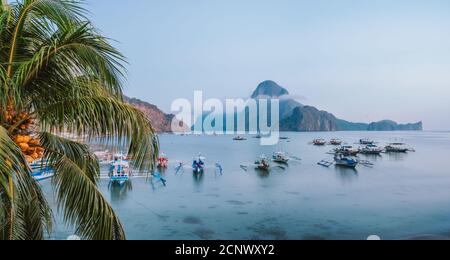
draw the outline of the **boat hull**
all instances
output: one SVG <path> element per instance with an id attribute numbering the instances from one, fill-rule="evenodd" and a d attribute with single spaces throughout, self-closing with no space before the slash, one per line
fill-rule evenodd
<path id="1" fill-rule="evenodd" d="M 407 153 L 408 151 L 408 149 L 394 149 L 390 148 L 392 149 L 387 148 L 386 151 L 386 152 L 393 153 Z"/>
<path id="2" fill-rule="evenodd" d="M 334 157 L 335 163 L 336 167 L 337 166 L 349 168 L 355 168 L 359 163 L 358 161 L 350 158 L 342 157 L 336 157 L 335 159 Z"/>
<path id="3" fill-rule="evenodd" d="M 354 163 L 340 162 L 336 161 L 335 165 L 337 166 L 349 168 L 356 168 L 358 164 L 359 163 Z"/>
<path id="4" fill-rule="evenodd" d="M 256 169 L 259 170 L 264 171 L 268 171 L 269 169 L 269 167 L 265 166 L 256 166 Z"/>
<path id="5" fill-rule="evenodd" d="M 130 177 L 128 176 L 114 176 L 110 177 L 110 179 L 111 184 L 112 183 L 116 183 L 120 185 L 124 185 L 123 184 L 130 181 Z"/>

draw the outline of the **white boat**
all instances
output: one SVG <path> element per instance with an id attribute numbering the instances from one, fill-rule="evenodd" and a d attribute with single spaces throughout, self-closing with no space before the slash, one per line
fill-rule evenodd
<path id="1" fill-rule="evenodd" d="M 347 146 L 342 146 L 339 148 L 337 148 L 334 150 L 336 154 L 341 154 L 345 156 L 355 156 L 359 153 L 359 149 L 357 149 L 351 146 L 349 146 L 345 145 Z"/>
<path id="2" fill-rule="evenodd" d="M 372 145 L 368 145 L 362 148 L 360 148 L 360 153 L 364 154 L 373 155 L 380 155 L 384 150 L 385 149 L 376 145 L 370 144 Z"/>
<path id="3" fill-rule="evenodd" d="M 290 161 L 290 159 L 285 152 L 277 152 L 273 154 L 273 161 L 277 163 L 286 164 Z"/>
<path id="4" fill-rule="evenodd" d="M 313 139 L 313 144 L 317 146 L 322 146 L 326 145 L 326 140 L 324 139 L 315 139 L 314 141 Z"/>
<path id="5" fill-rule="evenodd" d="M 344 142 L 342 140 L 334 138 L 335 139 L 331 139 L 330 142 L 331 145 L 337 145 L 337 146 L 342 144 Z"/>
<path id="6" fill-rule="evenodd" d="M 386 151 L 386 152 L 397 153 L 405 153 L 409 151 L 410 149 L 406 147 L 404 143 L 391 143 L 385 147 Z"/>

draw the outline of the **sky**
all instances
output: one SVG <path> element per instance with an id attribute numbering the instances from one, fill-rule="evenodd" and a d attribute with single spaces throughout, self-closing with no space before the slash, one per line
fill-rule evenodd
<path id="1" fill-rule="evenodd" d="M 169 112 L 172 101 L 178 98 L 193 98 L 194 90 L 203 90 L 206 97 L 222 98 L 248 97 L 261 81 L 273 80 L 285 87 L 294 95 L 301 97 L 300 102 L 331 112 L 340 118 L 360 122 L 369 122 L 387 119 L 392 119 L 401 123 L 423 121 L 426 130 L 450 130 L 450 1 L 384 0 L 327 0 L 309 1 L 295 0 L 88 0 L 87 8 L 94 23 L 106 36 L 117 41 L 113 43 L 128 59 L 128 76 L 125 85 L 125 94 L 150 102 Z"/>

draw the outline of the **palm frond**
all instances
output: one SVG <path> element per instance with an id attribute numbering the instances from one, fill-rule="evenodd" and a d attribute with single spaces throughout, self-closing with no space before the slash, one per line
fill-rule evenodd
<path id="1" fill-rule="evenodd" d="M 89 95 L 77 97 L 69 97 L 57 103 L 52 103 L 40 108 L 36 114 L 42 128 L 49 132 L 63 132 L 65 131 L 78 134 L 80 136 L 86 136 L 97 139 L 102 142 L 119 146 L 125 146 L 129 147 L 129 154 L 133 159 L 134 166 L 142 171 L 150 171 L 154 169 L 156 159 L 158 154 L 159 144 L 157 136 L 148 120 L 142 112 L 132 106 L 105 94 L 99 95 L 94 92 Z"/>
<path id="2" fill-rule="evenodd" d="M 144 172 L 154 168 L 159 146 L 157 137 L 144 114 L 133 107 L 124 103 L 121 84 L 126 72 L 124 67 L 125 59 L 92 25 L 86 18 L 82 0 L 19 0 L 10 4 L 0 6 L 0 126 L 10 126 L 11 114 L 23 113 L 31 116 L 30 121 L 36 123 L 23 129 L 15 124 L 7 130 L 0 128 L 0 239 L 41 239 L 46 230 L 51 229 L 51 213 L 39 187 L 30 175 L 30 171 L 21 151 L 8 135 L 42 133 L 40 137 L 48 158 L 57 173 L 54 181 L 60 206 L 68 223 L 73 224 L 84 238 L 107 239 L 121 239 L 125 237 L 121 224 L 96 186 L 97 177 L 99 172 L 97 159 L 91 154 L 87 146 L 46 133 L 70 132 L 83 136 L 87 135 L 86 141 L 95 139 L 100 142 L 128 148 L 135 167 Z M 6 111 L 11 107 L 14 113 L 10 113 L 6 121 Z"/>
<path id="3" fill-rule="evenodd" d="M 51 232 L 51 211 L 45 198 L 40 188 L 31 176 L 30 171 L 21 151 L 13 141 L 9 138 L 7 130 L 0 126 L 0 198 L 1 202 L 0 217 L 0 239 L 26 240 L 29 239 L 42 239 L 45 231 Z"/>
<path id="4" fill-rule="evenodd" d="M 113 93 L 121 93 L 121 79 L 124 75 L 124 68 L 122 64 L 124 60 L 123 56 L 109 44 L 105 38 L 96 34 L 92 27 L 89 23 L 70 23 L 67 29 L 57 31 L 47 39 L 42 39 L 42 43 L 35 47 L 30 47 L 30 57 L 18 67 L 15 79 L 18 85 L 23 85 L 26 92 L 31 91 L 46 91 L 50 89 L 59 88 L 65 90 L 69 89 L 67 83 L 72 81 L 81 75 L 94 77 L 102 82 L 105 88 L 109 90 Z"/>
<path id="5" fill-rule="evenodd" d="M 103 240 L 118 240 L 125 239 L 125 236 L 122 225 L 109 204 L 102 195 L 95 182 L 95 177 L 99 176 L 99 167 L 97 158 L 89 152 L 86 145 L 75 142 L 44 132 L 41 136 L 42 145 L 46 148 L 46 153 L 45 157 L 55 172 L 53 183 L 56 189 L 56 194 L 59 207 L 64 211 L 64 219 L 69 224 L 75 224 L 77 234 L 86 239 Z"/>

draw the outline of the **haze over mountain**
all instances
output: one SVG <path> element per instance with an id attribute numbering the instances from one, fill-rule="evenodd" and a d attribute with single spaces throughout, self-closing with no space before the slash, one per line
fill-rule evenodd
<path id="1" fill-rule="evenodd" d="M 280 100 L 280 131 L 306 132 L 315 131 L 411 131 L 419 131 L 423 129 L 422 122 L 406 124 L 399 124 L 391 120 L 385 120 L 377 122 L 365 123 L 352 122 L 338 118 L 330 112 L 320 110 L 312 106 L 304 105 L 297 101 L 292 97 L 287 89 L 277 84 L 276 82 L 268 80 L 259 84 L 251 96 L 254 99 L 266 99 L 275 98 Z M 155 129 L 159 132 L 172 132 L 171 123 L 175 116 L 171 114 L 166 114 L 154 105 L 135 98 L 126 98 L 126 101 L 144 112 L 147 117 L 151 120 Z M 188 127 L 181 126 L 175 131 L 187 131 Z M 197 119 L 195 124 L 202 124 L 201 120 Z M 204 113 L 203 119 L 207 117 L 209 113 Z M 226 116 L 224 114 L 224 126 L 226 126 L 225 122 Z"/>
<path id="2" fill-rule="evenodd" d="M 259 84 L 258 86 L 251 96 L 252 99 L 259 99 L 276 98 L 280 99 L 280 119 L 283 119 L 291 115 L 294 109 L 298 107 L 303 107 L 303 105 L 291 97 L 289 91 L 284 88 L 280 86 L 275 82 L 270 80 L 268 80 Z"/>
<path id="3" fill-rule="evenodd" d="M 399 124 L 391 120 L 384 120 L 379 122 L 365 123 L 356 123 L 337 118 L 333 114 L 326 111 L 322 111 L 312 106 L 306 106 L 291 98 L 288 90 L 269 80 L 261 83 L 254 92 L 251 97 L 256 99 L 261 98 L 280 98 L 280 130 L 285 131 L 386 131 L 409 130 L 422 130 L 423 128 L 422 122 L 410 124 Z"/>

